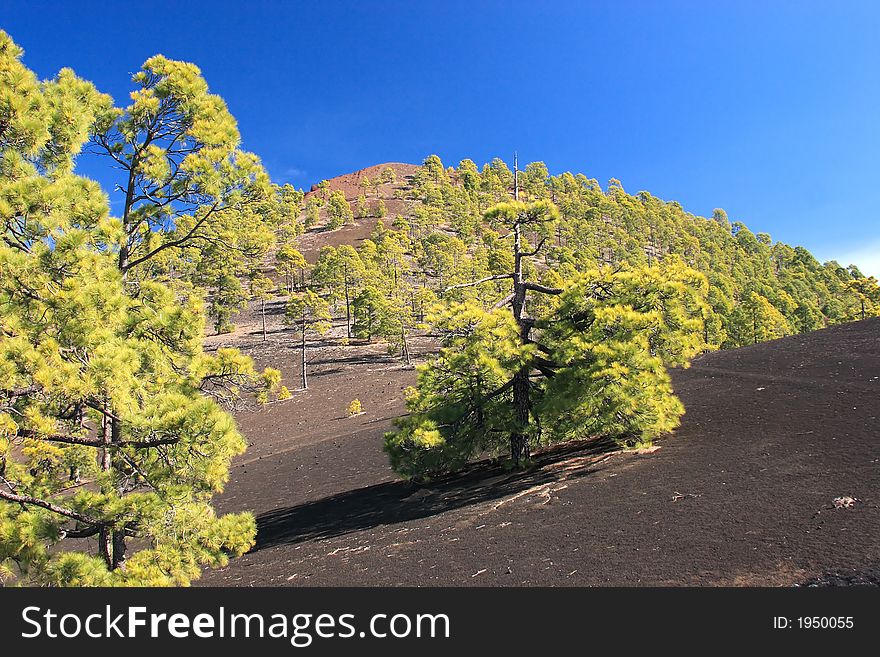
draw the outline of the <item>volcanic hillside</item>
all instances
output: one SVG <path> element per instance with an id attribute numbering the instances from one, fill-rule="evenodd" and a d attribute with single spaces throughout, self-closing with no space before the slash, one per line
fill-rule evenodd
<path id="1" fill-rule="evenodd" d="M 389 218 L 399 214 L 408 215 L 413 202 L 405 200 L 403 192 L 409 187 L 413 176 L 420 168 L 416 165 L 392 162 L 373 166 L 327 180 L 329 192 L 340 190 L 354 209 L 356 199 L 366 192 L 361 185 L 364 179 L 375 180 L 387 169 L 391 169 L 395 176 L 395 182 L 382 184 L 375 191 L 371 190 L 367 191 L 368 202 L 373 202 L 378 196 L 386 205 Z M 334 231 L 312 230 L 303 235 L 299 241 L 299 249 L 309 262 L 314 262 L 321 247 L 328 245 L 335 246 L 346 244 L 356 246 L 370 235 L 379 219 L 375 218 L 359 219 Z M 304 198 L 323 193 L 314 184 Z"/>
<path id="2" fill-rule="evenodd" d="M 532 469 L 513 473 L 492 462 L 477 463 L 467 472 L 422 487 L 398 480 L 381 448 L 383 435 L 404 411 L 404 389 L 415 383 L 416 374 L 380 342 L 346 338 L 345 319 L 337 312 L 330 333 L 309 339 L 310 388 L 256 411 L 239 412 L 237 419 L 251 446 L 234 464 L 226 492 L 217 500 L 220 511 L 253 511 L 260 529 L 256 548 L 221 571 L 207 571 L 201 583 L 219 585 L 789 585 L 801 583 L 875 581 L 880 558 L 880 450 L 877 419 L 880 414 L 880 319 L 871 319 L 701 356 L 690 369 L 673 371 L 674 385 L 687 410 L 680 428 L 647 452 L 622 452 L 605 440 L 565 445 L 539 454 Z M 636 262 L 673 251 L 707 271 L 721 309 L 730 290 L 741 299 L 756 288 L 780 306 L 776 327 L 789 333 L 806 317 L 812 322 L 840 322 L 855 312 L 846 284 L 856 274 L 832 262 L 821 265 L 803 249 L 768 243 L 769 238 L 728 222 L 723 212 L 710 221 L 684 213 L 680 206 L 645 195 L 630 196 L 614 186 L 604 193 L 586 178 L 563 175 L 557 192 L 570 222 L 555 237 L 557 257 L 600 260 L 610 253 Z M 384 200 L 388 227 L 397 215 L 410 219 L 427 198 L 454 198 L 457 191 L 438 196 L 416 166 L 391 162 L 329 180 L 325 189 L 313 188 L 305 198 L 341 190 L 352 205 L 362 193 L 373 203 Z M 299 342 L 284 321 L 284 297 L 268 301 L 268 338 L 265 342 L 254 305 L 237 318 L 234 333 L 208 337 L 206 347 L 237 346 L 263 366 L 279 367 L 291 388 L 299 378 Z M 360 244 L 376 227 L 376 216 L 328 231 L 321 220 L 299 237 L 298 246 L 311 264 L 323 245 Z M 443 224 L 468 217 L 451 204 L 437 209 L 440 232 L 465 234 L 468 224 Z M 416 330 L 408 340 L 416 363 L 436 351 L 436 341 Z M 815 299 L 814 288 L 826 296 L 817 311 L 788 301 Z M 375 180 L 391 167 L 395 181 L 364 188 L 362 179 Z M 351 418 L 345 412 L 353 398 L 362 401 L 364 412 Z M 735 344 L 752 342 L 749 315 Z M 728 308 L 724 323 L 732 331 L 741 318 Z M 460 187 L 464 174 L 446 169 L 453 185 Z M 492 181 L 491 166 L 480 175 Z"/>
<path id="3" fill-rule="evenodd" d="M 252 446 L 234 465 L 226 492 L 217 502 L 222 511 L 253 510 L 259 521 L 257 548 L 223 570 L 206 573 L 200 584 L 211 585 L 787 585 L 803 583 L 876 581 L 880 559 L 880 451 L 878 432 L 880 377 L 880 319 L 872 319 L 698 358 L 690 369 L 673 372 L 675 388 L 687 409 L 682 426 L 647 453 L 621 452 L 603 441 L 568 446 L 540 454 L 531 470 L 514 474 L 487 462 L 464 474 L 421 487 L 395 478 L 381 449 L 383 433 L 403 410 L 403 387 L 413 384 L 415 373 L 375 345 L 341 347 L 332 337 L 315 345 L 311 388 L 261 410 L 237 417 Z M 235 334 L 211 338 L 208 343 L 240 345 L 260 362 L 280 365 L 287 379 L 296 379 L 295 346 L 280 322 L 281 304 L 272 306 L 270 342 L 261 343 L 255 317 L 244 315 Z M 349 418 L 344 409 L 356 396 L 364 403 L 365 414 Z M 413 348 L 421 356 L 433 347 L 424 339 Z"/>

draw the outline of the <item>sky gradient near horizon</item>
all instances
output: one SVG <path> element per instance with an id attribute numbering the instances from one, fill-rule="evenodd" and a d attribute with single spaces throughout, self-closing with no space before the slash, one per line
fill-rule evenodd
<path id="1" fill-rule="evenodd" d="M 419 162 L 434 152 L 449 166 L 469 157 L 481 165 L 497 155 L 510 162 L 515 149 L 522 164 L 542 159 L 552 173 L 581 172 L 602 182 L 618 177 L 628 192 L 646 190 L 706 217 L 718 206 L 753 230 L 810 250 L 821 259 L 857 264 L 866 273 L 880 276 L 880 216 L 874 198 L 880 171 L 880 2 L 550 2 L 450 1 L 436 2 L 153 2 L 137 10 L 90 0 L 61 2 L 0 0 L 0 24 L 26 52 L 24 63 L 45 79 L 67 65 L 124 104 L 132 87 L 129 75 L 155 53 L 197 63 L 213 91 L 223 96 L 238 121 L 245 148 L 259 154 L 274 180 L 306 188 L 317 181 L 387 161 Z"/>

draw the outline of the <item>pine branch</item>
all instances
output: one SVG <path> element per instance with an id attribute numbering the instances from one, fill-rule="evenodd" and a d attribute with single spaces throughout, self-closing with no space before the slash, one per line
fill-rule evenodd
<path id="1" fill-rule="evenodd" d="M 532 257 L 536 255 L 541 249 L 546 241 L 547 237 L 543 237 L 540 241 L 537 246 L 533 251 L 521 253 L 521 256 L 526 257 Z"/>
<path id="2" fill-rule="evenodd" d="M 471 287 L 490 281 L 507 279 L 512 278 L 512 274 L 501 274 L 487 277 L 472 282 L 454 285 L 443 289 L 443 293 L 456 289 Z"/>
<path id="3" fill-rule="evenodd" d="M 482 404 L 496 397 L 513 387 L 514 380 L 512 379 L 493 391 L 485 395 L 480 399 L 478 403 Z"/>
<path id="4" fill-rule="evenodd" d="M 90 527 L 81 529 L 71 530 L 65 530 L 61 533 L 63 538 L 71 538 L 75 539 L 88 538 L 94 536 L 100 532 L 102 528 L 100 525 L 95 525 Z"/>
<path id="5" fill-rule="evenodd" d="M 77 512 L 28 495 L 21 495 L 0 489 L 0 498 L 18 504 L 36 506 L 83 523 L 91 525 L 100 525 L 100 522 Z"/>
<path id="6" fill-rule="evenodd" d="M 139 440 L 127 440 L 120 443 L 116 443 L 115 446 L 124 447 L 144 448 L 165 445 L 170 445 L 178 443 L 181 437 L 175 436 L 172 437 L 156 437 Z"/>
<path id="7" fill-rule="evenodd" d="M 543 374 L 546 378 L 551 378 L 556 375 L 559 365 L 551 361 L 540 356 L 535 356 L 532 363 L 533 367 Z"/>
<path id="8" fill-rule="evenodd" d="M 218 207 L 218 203 L 215 203 L 195 224 L 185 235 L 177 239 L 166 242 L 157 247 L 151 251 L 131 261 L 123 268 L 125 272 L 140 264 L 148 260 L 166 249 L 180 246 L 192 239 L 197 230 L 207 222 L 208 218 L 212 216 Z"/>
<path id="9" fill-rule="evenodd" d="M 492 309 L 498 309 L 503 307 L 511 302 L 515 298 L 515 294 L 511 293 L 505 297 L 501 300 L 494 304 L 493 303 Z"/>
<path id="10" fill-rule="evenodd" d="M 122 448 L 129 447 L 141 448 L 174 444 L 180 441 L 180 437 L 155 437 L 136 440 L 126 440 L 107 444 L 100 437 L 78 436 L 67 434 L 41 434 L 29 429 L 19 429 L 17 435 L 21 437 L 65 444 L 80 445 L 95 447 L 118 447 Z"/>
<path id="11" fill-rule="evenodd" d="M 16 436 L 30 439 L 67 444 L 97 447 L 105 446 L 103 442 L 99 437 L 79 436 L 68 434 L 44 434 L 25 428 L 20 428 Z"/>
<path id="12" fill-rule="evenodd" d="M 564 290 L 561 288 L 554 288 L 541 285 L 536 283 L 526 282 L 523 286 L 528 290 L 530 290 L 546 294 L 555 295 L 561 294 Z"/>

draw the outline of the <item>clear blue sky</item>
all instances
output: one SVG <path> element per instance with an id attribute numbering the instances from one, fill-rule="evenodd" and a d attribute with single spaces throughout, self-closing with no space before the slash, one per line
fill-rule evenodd
<path id="1" fill-rule="evenodd" d="M 521 163 L 543 159 L 552 173 L 582 172 L 603 182 L 616 176 L 630 193 L 645 189 L 702 216 L 721 206 L 735 219 L 786 242 L 807 246 L 822 259 L 835 258 L 880 276 L 880 214 L 876 200 L 880 167 L 880 2 L 506 2 L 445 0 L 394 2 L 151 2 L 147 3 L 0 1 L 0 25 L 26 50 L 25 63 L 44 78 L 68 65 L 123 103 L 131 89 L 129 74 L 154 53 L 195 62 L 238 119 L 246 148 L 259 154 L 275 180 L 307 188 L 313 182 L 384 161 L 418 162 L 434 152 L 449 166 L 468 156 L 479 164 L 518 149 Z"/>

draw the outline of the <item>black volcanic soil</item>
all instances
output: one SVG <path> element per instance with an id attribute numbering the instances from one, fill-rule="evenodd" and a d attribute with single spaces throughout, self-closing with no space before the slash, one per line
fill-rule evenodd
<path id="1" fill-rule="evenodd" d="M 674 371 L 675 388 L 688 410 L 679 430 L 657 442 L 659 449 L 645 454 L 623 453 L 600 441 L 544 453 L 530 471 L 515 474 L 485 464 L 462 476 L 422 487 L 396 480 L 381 449 L 382 434 L 402 408 L 402 391 L 416 376 L 376 346 L 339 347 L 332 338 L 314 347 L 312 388 L 288 401 L 238 418 L 253 447 L 232 469 L 231 480 L 218 505 L 222 511 L 253 510 L 259 521 L 257 548 L 220 571 L 206 572 L 200 585 L 765 585 L 876 583 L 880 554 L 880 320 L 875 319 L 698 358 L 690 369 Z M 250 330 L 212 342 L 236 340 L 262 362 L 296 362 L 283 330 L 278 329 L 264 346 Z M 344 410 L 354 396 L 364 402 L 365 415 L 346 419 Z M 283 367 L 288 382 L 296 382 L 296 370 Z"/>

